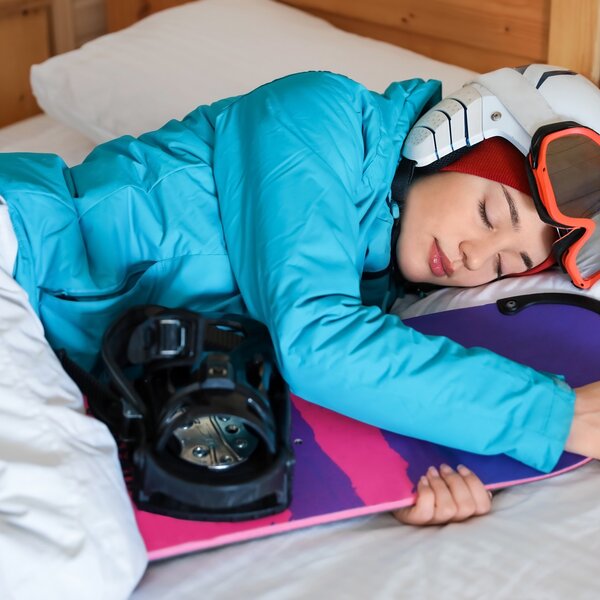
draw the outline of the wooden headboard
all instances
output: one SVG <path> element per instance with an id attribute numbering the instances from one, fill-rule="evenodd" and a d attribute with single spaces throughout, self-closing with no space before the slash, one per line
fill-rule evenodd
<path id="1" fill-rule="evenodd" d="M 342 29 L 389 42 L 437 59 L 482 72 L 505 66 L 515 66 L 536 62 L 544 62 L 570 68 L 586 75 L 596 83 L 600 81 L 600 0 L 278 0 L 324 18 Z M 149 14 L 190 0 L 106 0 L 109 30 L 120 29 Z"/>

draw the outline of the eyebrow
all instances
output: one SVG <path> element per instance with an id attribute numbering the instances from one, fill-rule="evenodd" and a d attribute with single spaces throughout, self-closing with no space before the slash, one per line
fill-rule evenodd
<path id="1" fill-rule="evenodd" d="M 510 193 L 502 183 L 501 186 L 509 209 L 511 222 L 513 229 L 517 232 L 520 228 L 520 216 L 513 198 Z M 521 252 L 520 255 L 525 266 L 528 270 L 533 268 L 533 262 L 527 252 Z"/>

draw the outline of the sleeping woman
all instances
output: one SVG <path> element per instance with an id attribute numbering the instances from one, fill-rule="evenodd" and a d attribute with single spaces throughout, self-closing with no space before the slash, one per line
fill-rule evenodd
<path id="1" fill-rule="evenodd" d="M 102 333 L 117 316 L 133 305 L 150 304 L 249 314 L 269 327 L 283 375 L 295 394 L 338 412 L 391 431 L 480 454 L 504 453 L 543 472 L 551 471 L 564 449 L 600 459 L 600 383 L 573 390 L 560 377 L 536 371 L 483 349 L 467 349 L 445 338 L 420 335 L 388 311 L 405 281 L 470 287 L 546 265 L 557 235 L 557 226 L 542 221 L 532 199 L 523 156 L 530 148 L 532 132 L 510 140 L 482 140 L 467 112 L 460 119 L 470 148 L 406 177 L 397 175 L 399 159 L 411 127 L 416 133 L 409 146 L 416 148 L 427 135 L 413 127 L 417 118 L 439 100 L 439 82 L 415 80 L 392 84 L 382 96 L 344 77 L 324 72 L 309 72 L 281 78 L 248 94 L 199 107 L 183 119 L 136 139 L 125 136 L 97 147 L 82 164 L 69 169 L 56 155 L 8 154 L 0 157 L 0 194 L 7 206 L 16 244 L 7 253 L 9 269 L 42 322 L 46 338 L 86 369 L 96 369 Z M 490 497 L 474 474 L 442 466 L 423 475 L 416 507 L 396 513 L 403 522 L 421 524 L 459 520 L 489 511 Z M 508 69 L 526 86 L 525 97 L 541 95 L 550 78 L 538 90 L 525 73 Z M 591 85 L 575 74 L 564 85 Z M 594 107 L 600 107 L 600 93 L 595 90 Z"/>

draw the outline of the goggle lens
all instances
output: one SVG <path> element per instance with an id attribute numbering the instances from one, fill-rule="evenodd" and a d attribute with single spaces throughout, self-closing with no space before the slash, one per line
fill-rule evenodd
<path id="1" fill-rule="evenodd" d="M 578 134 L 573 134 L 560 137 L 553 140 L 548 144 L 546 155 L 546 163 L 548 175 L 550 179 L 558 208 L 563 215 L 576 218 L 593 218 L 600 210 L 600 146 L 593 140 L 586 136 Z"/>

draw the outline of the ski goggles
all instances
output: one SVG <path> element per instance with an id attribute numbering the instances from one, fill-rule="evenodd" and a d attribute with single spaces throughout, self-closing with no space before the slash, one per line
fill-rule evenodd
<path id="1" fill-rule="evenodd" d="M 529 160 L 530 174 L 534 200 L 541 220 L 557 228 L 559 236 L 553 247 L 553 253 L 576 286 L 587 289 L 600 279 L 600 134 L 574 122 L 561 122 L 542 127 L 533 136 Z"/>

